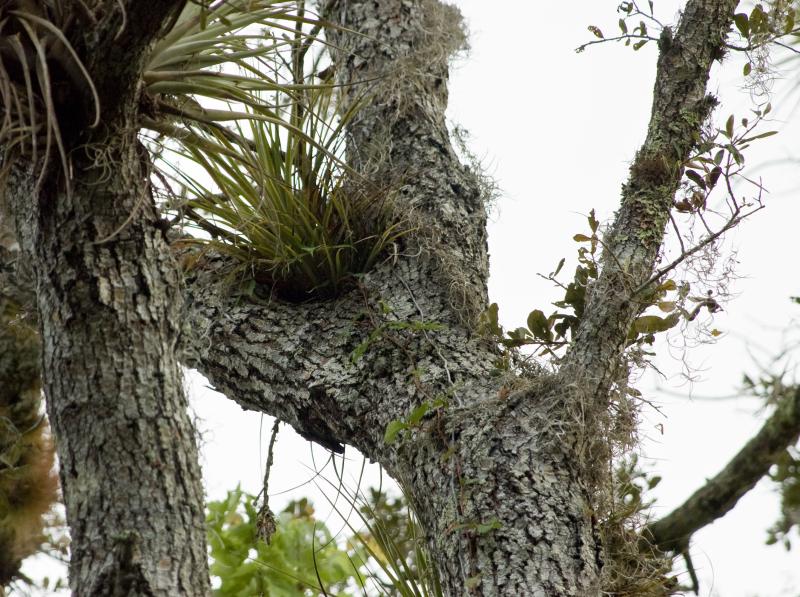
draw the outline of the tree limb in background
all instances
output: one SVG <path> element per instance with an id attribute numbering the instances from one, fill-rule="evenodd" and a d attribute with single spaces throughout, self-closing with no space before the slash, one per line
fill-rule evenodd
<path id="1" fill-rule="evenodd" d="M 722 517 L 733 508 L 741 497 L 754 487 L 787 448 L 795 444 L 800 436 L 800 387 L 796 387 L 783 398 L 772 415 L 753 438 L 749 441 L 719 473 L 670 514 L 646 527 L 644 533 L 660 550 L 680 552 L 686 549 L 692 535 L 705 526 Z"/>

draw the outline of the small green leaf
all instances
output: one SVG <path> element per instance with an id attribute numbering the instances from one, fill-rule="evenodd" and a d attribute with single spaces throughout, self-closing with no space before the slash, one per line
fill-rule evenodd
<path id="1" fill-rule="evenodd" d="M 466 589 L 471 590 L 477 588 L 480 584 L 482 575 L 478 574 L 478 575 L 468 577 L 464 583 Z"/>
<path id="2" fill-rule="evenodd" d="M 725 133 L 726 135 L 729 139 L 733 137 L 734 118 L 734 114 L 731 114 L 728 119 L 725 126 Z"/>
<path id="3" fill-rule="evenodd" d="M 794 10 L 789 10 L 785 21 L 783 30 L 784 34 L 788 34 L 794 29 L 795 21 L 795 14 Z"/>
<path id="4" fill-rule="evenodd" d="M 711 170 L 711 172 L 706 176 L 707 180 L 707 185 L 708 189 L 713 189 L 716 185 L 721 174 L 722 174 L 722 170 L 718 165 Z"/>
<path id="5" fill-rule="evenodd" d="M 752 10 L 749 17 L 750 31 L 757 33 L 768 29 L 769 27 L 767 16 L 760 4 L 757 4 Z"/>
<path id="6" fill-rule="evenodd" d="M 743 70 L 743 75 L 745 76 L 749 76 L 752 70 L 752 65 L 749 61 L 744 65 Z"/>
<path id="7" fill-rule="evenodd" d="M 637 51 L 646 44 L 648 40 L 644 39 L 637 42 L 633 44 L 633 50 Z"/>
<path id="8" fill-rule="evenodd" d="M 475 526 L 475 532 L 479 535 L 484 535 L 492 531 L 502 528 L 502 525 L 498 519 L 494 518 L 486 523 L 480 523 Z"/>
<path id="9" fill-rule="evenodd" d="M 431 406 L 429 402 L 424 402 L 412 410 L 407 419 L 407 424 L 410 426 L 414 426 L 418 424 L 429 410 Z"/>
<path id="10" fill-rule="evenodd" d="M 549 341 L 551 336 L 547 318 L 541 310 L 537 309 L 529 313 L 527 320 L 528 329 L 530 330 L 534 337 L 542 340 Z"/>
<path id="11" fill-rule="evenodd" d="M 677 324 L 679 320 L 678 314 L 673 314 L 664 318 L 653 315 L 641 316 L 634 321 L 634 331 L 640 334 L 652 334 L 669 330 Z"/>
<path id="12" fill-rule="evenodd" d="M 599 227 L 599 222 L 596 218 L 595 209 L 591 209 L 588 218 L 589 225 L 593 233 L 596 233 Z"/>
<path id="13" fill-rule="evenodd" d="M 600 29 L 594 25 L 590 25 L 589 27 L 588 25 L 588 30 L 598 38 L 603 39 L 604 37 Z"/>
<path id="14" fill-rule="evenodd" d="M 766 138 L 772 136 L 779 133 L 777 132 L 779 131 L 769 131 L 762 133 L 752 137 L 748 137 L 747 139 L 743 139 L 743 142 L 749 142 L 758 139 Z"/>
<path id="15" fill-rule="evenodd" d="M 674 311 L 676 303 L 673 301 L 662 301 L 657 303 L 658 308 L 662 311 L 668 313 Z"/>
<path id="16" fill-rule="evenodd" d="M 557 276 L 563 267 L 563 266 L 565 262 L 565 258 L 562 258 L 559 262 L 555 270 L 552 275 L 553 277 Z"/>
<path id="17" fill-rule="evenodd" d="M 750 27 L 748 15 L 744 13 L 738 13 L 734 15 L 734 22 L 736 27 L 743 37 L 749 38 L 750 32 Z"/>
<path id="18" fill-rule="evenodd" d="M 627 26 L 624 19 L 620 18 L 618 23 L 623 35 L 627 34 L 628 32 Z"/>
<path id="19" fill-rule="evenodd" d="M 706 184 L 704 178 L 697 172 L 693 170 L 686 170 L 685 174 L 687 178 L 688 178 L 697 185 L 704 189 L 706 188 Z"/>
<path id="20" fill-rule="evenodd" d="M 499 337 L 503 335 L 503 328 L 498 324 L 499 309 L 497 303 L 492 303 L 481 315 L 479 319 L 479 330 L 492 336 Z"/>
<path id="21" fill-rule="evenodd" d="M 368 339 L 357 346 L 352 352 L 350 356 L 350 359 L 353 364 L 355 364 L 362 358 L 369 346 L 370 340 Z"/>
<path id="22" fill-rule="evenodd" d="M 587 242 L 592 240 L 591 237 L 587 236 L 583 234 L 577 234 L 573 236 L 573 240 L 577 242 Z"/>
<path id="23" fill-rule="evenodd" d="M 387 426 L 386 431 L 384 437 L 384 441 L 386 444 L 390 444 L 394 442 L 397 438 L 399 433 L 403 430 L 408 429 L 408 425 L 402 421 L 396 420 L 392 420 Z"/>
<path id="24" fill-rule="evenodd" d="M 670 278 L 659 285 L 658 290 L 661 291 L 673 291 L 677 289 L 677 285 L 675 281 Z"/>

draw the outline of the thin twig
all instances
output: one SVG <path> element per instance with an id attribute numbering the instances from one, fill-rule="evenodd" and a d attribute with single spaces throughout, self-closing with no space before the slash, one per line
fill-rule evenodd
<path id="1" fill-rule="evenodd" d="M 281 420 L 276 418 L 272 427 L 270 441 L 268 447 L 268 453 L 261 493 L 258 495 L 263 495 L 263 502 L 265 506 L 268 502 L 268 488 L 270 472 L 274 459 L 274 448 Z"/>
<path id="2" fill-rule="evenodd" d="M 683 241 L 682 236 L 675 220 L 672 213 L 670 211 L 670 220 L 676 233 L 679 243 L 681 247 L 681 254 L 685 254 L 686 252 L 685 246 Z"/>
<path id="3" fill-rule="evenodd" d="M 646 282 L 639 286 L 633 294 L 637 295 L 645 289 L 651 284 L 657 281 L 667 273 L 675 268 L 687 258 L 701 250 L 716 240 L 726 232 L 736 226 L 744 219 L 764 208 L 761 204 L 760 206 L 746 213 L 732 218 L 720 229 L 716 232 L 708 236 L 695 246 L 682 254 L 672 262 L 656 271 Z"/>
<path id="4" fill-rule="evenodd" d="M 620 41 L 626 39 L 637 39 L 651 41 L 658 41 L 658 38 L 646 35 L 626 34 L 614 37 L 592 40 L 581 45 L 576 48 L 575 52 L 581 52 L 592 45 L 615 41 Z"/>

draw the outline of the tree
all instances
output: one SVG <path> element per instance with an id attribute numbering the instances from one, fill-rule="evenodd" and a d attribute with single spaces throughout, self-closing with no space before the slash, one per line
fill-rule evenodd
<path id="1" fill-rule="evenodd" d="M 380 464 L 402 485 L 421 521 L 446 594 L 579 595 L 598 593 L 614 564 L 605 548 L 614 538 L 602 524 L 612 500 L 608 468 L 616 450 L 629 439 L 625 426 L 636 396 L 627 384 L 632 345 L 670 323 L 642 313 L 668 291 L 658 259 L 672 209 L 698 209 L 674 204 L 689 161 L 703 143 L 703 126 L 717 102 L 706 91 L 709 69 L 723 57 L 737 2 L 730 0 L 690 0 L 677 27 L 663 29 L 648 137 L 633 161 L 615 222 L 601 240 L 593 217 L 580 270 L 564 303 L 573 313 L 551 319 L 533 312 L 526 331 L 501 338 L 487 298 L 486 212 L 480 179 L 457 160 L 444 122 L 448 57 L 464 42 L 455 10 L 432 0 L 323 2 L 337 79 L 344 87 L 344 112 L 353 101 L 363 103 L 348 122 L 348 163 L 362 179 L 381 182 L 409 232 L 393 239 L 388 256 L 332 297 L 273 296 L 269 285 L 249 294 L 231 292 L 225 257 L 204 253 L 181 279 L 150 191 L 148 161 L 135 136 L 152 107 L 140 86 L 143 64 L 154 41 L 172 28 L 182 2 L 77 3 L 61 9 L 23 2 L 5 7 L 9 39 L 23 40 L 40 72 L 50 65 L 54 92 L 39 93 L 47 139 L 59 138 L 37 153 L 8 135 L 4 153 L 6 195 L 22 257 L 14 276 L 34 289 L 42 351 L 42 378 L 58 449 L 62 485 L 73 542 L 70 585 L 77 595 L 208 594 L 199 470 L 177 362 L 197 367 L 227 396 L 246 408 L 270 413 L 334 452 L 349 443 Z M 725 510 L 799 435 L 797 397 L 783 409 L 782 433 L 751 449 L 763 457 L 747 479 L 738 478 L 726 495 L 722 483 L 709 483 L 716 507 L 707 512 L 690 501 L 666 523 L 651 524 L 646 536 L 664 551 L 682 549 L 692 532 Z M 517 359 L 513 349 L 533 338 L 546 348 L 560 337 L 567 345 L 553 371 L 533 366 L 505 367 Z M 16 84 L 25 85 L 22 69 L 7 71 Z M 364 102 L 359 94 L 365 80 L 373 91 Z"/>

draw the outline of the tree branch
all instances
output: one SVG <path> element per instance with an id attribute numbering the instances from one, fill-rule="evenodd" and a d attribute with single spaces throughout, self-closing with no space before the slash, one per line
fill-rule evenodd
<path id="1" fill-rule="evenodd" d="M 350 138 L 348 163 L 369 180 L 385 189 L 394 208 L 416 232 L 400 240 L 407 253 L 416 254 L 421 246 L 425 257 L 434 255 L 435 281 L 449 292 L 454 306 L 466 321 L 474 319 L 488 306 L 486 283 L 488 276 L 488 260 L 486 244 L 486 212 L 481 185 L 469 169 L 460 164 L 451 144 L 445 120 L 449 59 L 466 43 L 461 16 L 455 8 L 432 0 L 416 0 L 412 2 L 357 0 L 345 2 L 327 0 L 322 7 L 322 16 L 336 25 L 325 30 L 332 48 L 338 83 L 343 87 L 344 104 L 358 102 L 360 106 L 348 128 Z"/>
<path id="2" fill-rule="evenodd" d="M 267 412 L 292 425 L 299 433 L 337 451 L 348 442 L 369 453 L 385 451 L 384 432 L 389 421 L 403 419 L 421 402 L 451 389 L 454 377 L 461 383 L 457 398 L 463 405 L 478 400 L 478 389 L 490 384 L 491 348 L 476 337 L 468 322 L 487 306 L 488 261 L 485 237 L 485 213 L 480 187 L 474 175 L 461 165 L 451 147 L 445 121 L 449 56 L 464 42 L 457 10 L 429 0 L 379 2 L 356 0 L 344 4 L 334 1 L 323 3 L 323 15 L 334 25 L 327 30 L 345 102 L 360 102 L 349 129 L 348 163 L 389 197 L 381 197 L 404 221 L 401 225 L 412 230 L 396 243 L 393 256 L 367 275 L 361 276 L 351 290 L 333 301 L 292 304 L 270 299 L 271 288 L 257 289 L 256 296 L 231 296 L 217 272 L 227 267 L 206 253 L 185 281 L 189 314 L 188 337 L 198 338 L 199 351 L 185 356 L 186 363 L 199 368 L 218 388 L 244 407 Z M 444 324 L 447 329 L 433 333 L 418 328 L 426 322 Z M 367 348 L 362 358 L 352 359 L 350 355 L 359 345 Z M 228 288 L 236 285 L 235 275 L 226 279 Z M 371 81 L 366 98 L 364 80 Z"/>
<path id="3" fill-rule="evenodd" d="M 779 403 L 775 411 L 758 432 L 731 460 L 722 470 L 673 512 L 646 527 L 642 534 L 662 551 L 680 551 L 686 549 L 692 535 L 705 526 L 722 517 L 734 507 L 740 498 L 753 488 L 775 462 L 777 457 L 800 439 L 800 387 L 797 387 Z"/>
<path id="4" fill-rule="evenodd" d="M 144 59 L 153 42 L 161 36 L 186 3 L 186 0 L 153 0 L 146 2 L 134 0 L 94 0 L 83 4 L 87 11 L 81 16 L 79 8 L 74 10 L 72 24 L 65 32 L 83 61 L 100 97 L 101 112 L 105 122 L 116 119 L 118 108 L 130 109 L 132 98 L 138 93 Z"/>
<path id="5" fill-rule="evenodd" d="M 184 284 L 187 309 L 182 347 L 184 363 L 201 371 L 221 391 L 244 408 L 267 413 L 288 423 L 304 437 L 340 453 L 343 444 L 352 444 L 373 457 L 387 450 L 383 437 L 389 421 L 404 419 L 416 405 L 448 387 L 448 372 L 460 383 L 458 395 L 463 404 L 478 401 L 492 369 L 490 348 L 459 325 L 437 287 L 423 287 L 409 263 L 385 263 L 359 280 L 358 285 L 337 299 L 293 304 L 270 298 L 270 288 L 258 288 L 250 295 L 235 294 L 235 275 L 219 275 L 231 267 L 207 252 L 189 272 Z M 423 331 L 424 324 L 436 322 L 446 327 L 438 331 Z M 363 355 L 354 351 L 361 346 Z"/>
<path id="6" fill-rule="evenodd" d="M 177 274 L 150 192 L 146 158 L 137 137 L 138 99 L 144 55 L 182 0 L 131 1 L 97 0 L 88 2 L 69 2 L 53 11 L 50 3 L 36 3 L 51 19 L 64 18 L 41 26 L 51 31 L 60 26 L 96 86 L 101 110 L 98 126 L 92 126 L 96 102 L 80 85 L 87 80 L 53 68 L 54 105 L 48 105 L 48 118 L 58 121 L 64 170 L 51 166 L 41 154 L 35 160 L 18 145 L 2 153 L 4 197 L 13 212 L 21 257 L 34 273 L 41 340 L 41 369 L 50 422 L 56 435 L 65 507 L 71 535 L 70 587 L 76 595 L 207 595 L 210 591 L 205 544 L 202 483 L 192 423 L 188 416 L 180 368 L 176 353 L 181 305 Z M 71 51 L 67 66 L 78 64 Z"/>
<path id="7" fill-rule="evenodd" d="M 631 325 L 642 307 L 635 291 L 651 278 L 656 264 L 675 195 L 681 180 L 682 166 L 691 154 L 704 122 L 716 103 L 716 99 L 706 95 L 706 86 L 712 64 L 723 56 L 724 42 L 731 25 L 736 0 L 689 0 L 673 39 L 670 28 L 665 28 L 659 41 L 660 48 L 651 117 L 645 142 L 638 152 L 630 169 L 630 177 L 623 189 L 621 206 L 604 244 L 601 275 L 590 290 L 582 322 L 562 367 L 564 378 L 585 380 L 590 398 L 600 409 L 607 403 L 607 392 L 619 370 L 621 357 Z"/>

